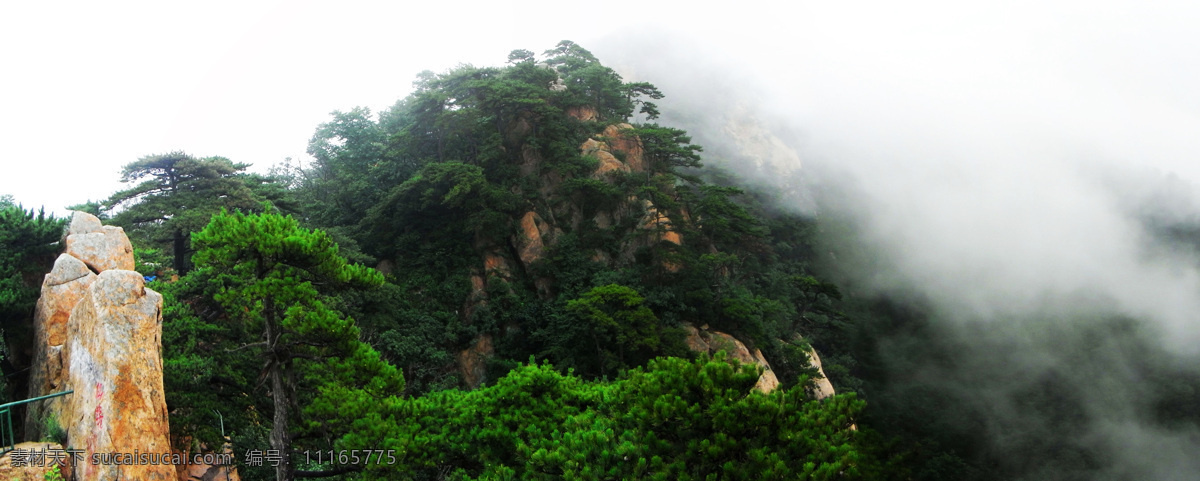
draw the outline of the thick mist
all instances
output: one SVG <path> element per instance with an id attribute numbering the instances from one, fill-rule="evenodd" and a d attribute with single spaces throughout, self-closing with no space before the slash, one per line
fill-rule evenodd
<path id="1" fill-rule="evenodd" d="M 961 472 L 980 479 L 1192 479 L 1200 469 L 1200 430 L 1195 423 L 1200 376 L 1200 104 L 1192 86 L 1200 84 L 1196 51 L 1180 49 L 1188 21 L 1197 13 L 1103 5 L 1081 14 L 1100 25 L 1078 22 L 1071 9 L 1017 4 L 1011 9 L 956 12 L 955 22 L 939 23 L 908 11 L 876 12 L 846 23 L 854 12 L 810 9 L 793 27 L 802 33 L 765 42 L 761 51 L 740 53 L 715 36 L 633 30 L 588 48 L 631 80 L 654 82 L 665 94 L 660 122 L 686 128 L 706 150 L 706 161 L 774 194 L 778 206 L 818 217 L 830 272 L 853 298 L 885 301 L 922 320 L 920 329 L 884 329 L 873 341 L 887 375 L 867 400 L 895 403 L 884 410 L 913 417 L 885 422 L 946 426 L 944 444 L 982 442 L 967 449 L 988 472 Z"/>

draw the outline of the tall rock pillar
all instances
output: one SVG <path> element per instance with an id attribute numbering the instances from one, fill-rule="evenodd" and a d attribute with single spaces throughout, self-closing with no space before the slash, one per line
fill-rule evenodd
<path id="1" fill-rule="evenodd" d="M 75 479 L 98 480 L 134 479 L 145 480 L 176 479 L 174 466 L 158 464 L 92 464 L 93 454 L 119 453 L 138 454 L 170 453 L 169 430 L 162 378 L 161 334 L 162 296 L 144 286 L 143 276 L 134 271 L 132 246 L 120 227 L 104 226 L 95 216 L 74 211 L 65 239 L 66 251 L 56 261 L 51 273 L 46 276 L 35 314 L 35 351 L 29 386 L 30 398 L 73 389 L 74 394 L 30 404 L 25 421 L 27 439 L 42 438 L 46 421 L 53 417 L 66 431 L 68 448 L 84 450 L 84 457 L 73 465 Z"/>
<path id="2" fill-rule="evenodd" d="M 161 295 L 144 287 L 142 276 L 135 271 L 109 270 L 101 273 L 71 313 L 64 355 L 69 373 L 67 387 L 73 391 L 63 415 L 68 427 L 68 442 L 71 447 L 84 450 L 85 458 L 75 467 L 76 479 L 129 479 L 165 481 L 176 477 L 174 466 L 139 462 L 131 464 L 92 464 L 93 454 L 113 453 L 138 455 L 170 453 L 169 428 L 163 388 L 161 345 Z"/>

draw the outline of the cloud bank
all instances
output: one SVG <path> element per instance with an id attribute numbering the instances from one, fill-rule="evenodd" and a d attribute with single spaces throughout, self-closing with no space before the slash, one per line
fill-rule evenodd
<path id="1" fill-rule="evenodd" d="M 891 360 L 892 398 L 959 405 L 958 429 L 983 432 L 990 463 L 1001 463 L 1000 472 L 1024 479 L 1182 479 L 1199 470 L 1200 435 L 1194 414 L 1172 413 L 1196 398 L 1189 390 L 1200 377 L 1200 222 L 1200 100 L 1197 50 L 1187 48 L 1187 29 L 1200 15 L 1189 7 L 1114 3 L 1063 5 L 1009 3 L 976 5 L 808 5 L 792 27 L 799 33 L 773 36 L 765 43 L 681 31 L 623 32 L 592 49 L 630 79 L 652 81 L 666 93 L 663 122 L 686 127 L 706 149 L 708 161 L 778 193 L 781 206 L 817 216 L 854 234 L 824 240 L 848 276 L 841 281 L 860 296 L 883 296 L 921 305 L 934 327 L 923 335 L 877 339 L 880 354 Z M 924 341 L 954 362 L 914 355 Z M 755 138 L 756 149 L 737 138 Z"/>

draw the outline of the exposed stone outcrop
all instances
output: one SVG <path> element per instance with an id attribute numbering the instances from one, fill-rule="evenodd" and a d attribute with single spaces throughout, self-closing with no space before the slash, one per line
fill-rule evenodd
<path id="1" fill-rule="evenodd" d="M 513 236 L 513 245 L 517 248 L 519 262 L 525 267 L 527 272 L 530 266 L 543 258 L 547 246 L 559 232 L 548 224 L 535 211 L 528 211 L 522 216 L 518 233 Z M 534 283 L 539 295 L 546 297 L 550 296 L 551 286 L 547 279 L 535 277 Z"/>
<path id="2" fill-rule="evenodd" d="M 519 168 L 520 174 L 525 177 L 530 177 L 538 174 L 541 169 L 542 160 L 537 148 L 530 144 L 523 144 L 521 148 L 521 162 Z"/>
<path id="3" fill-rule="evenodd" d="M 67 324 L 70 313 L 94 281 L 97 273 L 114 268 L 133 269 L 134 263 L 131 244 L 120 227 L 103 226 L 98 217 L 77 211 L 73 212 L 64 235 L 65 252 L 58 257 L 50 273 L 45 276 L 40 297 L 35 310 L 34 325 L 34 342 L 30 347 L 33 361 L 30 370 L 28 393 L 32 398 L 65 390 L 67 373 L 62 353 L 67 337 Z M 47 413 L 52 413 L 61 424 L 61 410 L 67 398 L 53 399 L 28 405 L 25 418 L 26 436 L 30 439 L 39 439 Z"/>
<path id="4" fill-rule="evenodd" d="M 642 220 L 641 224 L 641 228 L 652 231 L 661 235 L 658 239 L 664 241 L 670 242 L 677 245 L 682 245 L 682 237 L 672 226 L 669 218 L 661 213 L 653 203 L 649 200 L 643 200 L 643 204 L 645 211 L 645 215 Z"/>
<path id="5" fill-rule="evenodd" d="M 461 311 L 461 319 L 468 323 L 470 322 L 475 312 L 478 308 L 486 306 L 487 301 L 486 286 L 486 279 L 483 274 L 476 272 L 470 276 L 471 289 Z"/>
<path id="6" fill-rule="evenodd" d="M 739 340 L 728 334 L 722 332 L 710 330 L 705 326 L 698 328 L 690 324 L 683 324 L 687 335 L 685 342 L 692 351 L 713 354 L 721 350 L 726 351 L 730 358 L 735 359 L 742 363 L 750 363 L 762 366 L 764 371 L 755 387 L 762 392 L 770 392 L 778 386 L 779 382 L 771 367 L 758 348 L 752 352 Z M 810 347 L 807 353 L 812 367 L 816 367 L 821 378 L 815 380 L 811 392 L 816 399 L 822 399 L 835 395 L 836 391 L 825 375 L 820 359 L 815 350 Z M 795 339 L 803 340 L 798 334 Z"/>
<path id="7" fill-rule="evenodd" d="M 66 252 L 58 258 L 52 271 L 45 277 L 35 316 L 35 360 L 30 376 L 30 398 L 72 389 L 71 395 L 31 404 L 25 420 L 27 438 L 41 437 L 42 422 L 53 416 L 66 429 L 70 447 L 83 450 L 86 460 L 94 453 L 170 453 L 169 428 L 163 388 L 161 346 L 161 295 L 145 288 L 142 276 L 133 270 L 132 247 L 121 228 L 104 226 L 93 216 L 75 211 L 65 236 Z M 173 465 L 130 465 L 81 463 L 73 468 L 76 479 L 114 479 L 166 480 L 177 478 Z"/>
<path id="8" fill-rule="evenodd" d="M 64 235 L 64 239 L 71 235 L 93 233 L 102 232 L 104 227 L 101 221 L 96 216 L 77 211 L 72 211 L 72 215 Z"/>
<path id="9" fill-rule="evenodd" d="M 599 179 L 603 178 L 609 173 L 614 171 L 627 172 L 643 172 L 646 168 L 644 160 L 643 149 L 637 137 L 626 131 L 634 128 L 629 124 L 623 123 L 608 126 L 599 136 L 602 140 L 590 138 L 580 146 L 581 154 L 598 159 L 600 163 L 591 178 Z M 618 159 L 616 153 L 620 154 L 625 160 Z"/>
<path id="10" fill-rule="evenodd" d="M 627 123 L 608 125 L 601 135 L 605 138 L 606 144 L 615 152 L 621 152 L 625 157 L 624 162 L 632 172 L 644 172 L 646 168 L 644 157 L 644 150 L 639 138 L 628 131 L 632 130 L 633 126 Z"/>
<path id="11" fill-rule="evenodd" d="M 51 272 L 45 276 L 40 297 L 35 310 L 34 329 L 35 350 L 29 376 L 29 395 L 33 397 L 64 391 L 67 383 L 62 350 L 67 339 L 68 320 L 71 312 L 98 277 L 81 260 L 64 253 L 57 258 Z M 66 398 L 59 397 L 28 405 L 26 413 L 26 436 L 31 439 L 39 439 L 42 435 L 43 421 L 48 413 L 52 413 L 56 420 L 61 424 L 61 415 Z"/>
<path id="12" fill-rule="evenodd" d="M 700 329 L 690 324 L 683 325 L 688 336 L 685 341 L 689 348 L 694 351 L 714 354 L 719 351 L 724 350 L 731 359 L 735 359 L 744 364 L 755 364 L 761 366 L 764 370 L 755 386 L 758 391 L 765 393 L 770 392 L 778 386 L 779 382 L 770 365 L 765 359 L 760 350 L 756 348 L 752 353 L 741 341 L 726 333 L 704 329 Z"/>
<path id="13" fill-rule="evenodd" d="M 57 464 L 60 473 L 68 481 L 79 479 L 73 477 L 71 472 L 72 460 L 61 445 L 55 443 L 37 442 L 17 443 L 13 450 L 0 457 L 0 480 L 9 481 L 43 481 Z"/>
<path id="14" fill-rule="evenodd" d="M 626 123 L 608 125 L 599 135 L 585 141 L 580 147 L 582 156 L 596 158 L 600 163 L 590 177 L 597 180 L 609 180 L 614 172 L 645 172 L 647 168 L 642 144 L 639 138 L 632 133 L 633 126 Z M 593 219 L 599 228 L 608 228 L 615 224 L 618 219 L 634 210 L 631 206 L 640 205 L 644 214 L 639 224 L 640 228 L 649 232 L 648 237 L 625 246 L 623 258 L 629 259 L 637 247 L 664 241 L 682 246 L 683 240 L 678 230 L 673 227 L 668 216 L 663 213 L 648 199 L 629 197 L 625 205 L 617 208 L 615 212 L 598 212 Z M 675 272 L 683 267 L 675 263 L 665 262 L 664 266 L 668 271 Z"/>
<path id="15" fill-rule="evenodd" d="M 236 465 L 196 463 L 176 465 L 178 481 L 241 481 Z M 197 454 L 214 453 L 203 444 L 198 445 L 200 453 L 195 452 L 175 451 L 182 459 L 196 460 Z M 220 453 L 227 455 L 234 455 L 232 446 L 227 437 Z M 192 438 L 184 438 L 176 445 L 183 446 L 193 445 Z M 200 457 L 199 460 L 205 460 L 205 457 Z"/>
<path id="16" fill-rule="evenodd" d="M 75 233 L 70 231 L 66 239 L 66 253 L 81 260 L 91 269 L 98 272 L 112 269 L 133 270 L 135 266 L 132 246 L 121 227 L 111 226 L 104 226 L 98 231 Z M 81 226 L 90 226 L 90 222 L 79 222 Z M 76 213 L 73 218 L 78 216 L 88 214 Z M 72 221 L 73 226 L 77 223 Z"/>
<path id="17" fill-rule="evenodd" d="M 484 270 L 490 275 L 494 275 L 503 278 L 509 278 L 512 274 L 512 269 L 508 262 L 501 253 L 494 250 L 484 254 Z"/>
<path id="18" fill-rule="evenodd" d="M 460 352 L 456 356 L 461 374 L 466 385 L 473 389 L 480 386 L 486 379 L 486 371 L 487 361 L 495 354 L 491 334 L 480 334 L 470 347 Z"/>
<path id="19" fill-rule="evenodd" d="M 71 445 L 84 450 L 87 460 L 94 453 L 125 452 L 170 453 L 168 417 L 163 388 L 161 346 L 161 318 L 162 296 L 144 287 L 142 276 L 134 271 L 109 270 L 101 273 L 74 309 L 68 322 L 68 340 L 63 354 L 69 370 L 68 385 L 74 392 L 63 415 Z M 131 479 L 165 481 L 176 477 L 175 467 L 163 465 L 112 465 L 83 463 L 75 469 L 81 479 Z"/>
<path id="20" fill-rule="evenodd" d="M 599 161 L 599 165 L 591 176 L 594 178 L 601 178 L 612 171 L 630 172 L 629 166 L 615 157 L 604 142 L 589 138 L 580 147 L 583 155 L 595 158 Z"/>
<path id="21" fill-rule="evenodd" d="M 511 219 L 513 231 L 506 239 L 484 238 L 477 232 L 473 247 L 482 262 L 473 268 L 470 278 L 471 288 L 458 315 L 465 322 L 469 322 L 489 304 L 488 289 L 498 287 L 497 280 L 507 284 L 511 292 L 520 283 L 530 283 L 542 299 L 554 298 L 554 287 L 550 279 L 539 277 L 536 269 L 531 269 L 561 237 L 562 232 L 584 232 L 587 228 L 624 229 L 628 232 L 613 232 L 618 244 L 594 250 L 591 257 L 595 261 L 612 267 L 635 262 L 635 257 L 646 248 L 661 258 L 657 262 L 667 272 L 676 272 L 684 267 L 676 256 L 671 255 L 672 248 L 684 245 L 680 226 L 674 225 L 670 219 L 690 220 L 683 208 L 673 208 L 669 213 L 649 200 L 630 195 L 597 205 L 585 205 L 561 197 L 564 177 L 574 175 L 545 165 L 543 146 L 527 140 L 538 131 L 538 118 L 532 114 L 523 114 L 509 122 L 503 135 L 505 151 L 514 153 L 513 160 L 522 176 L 537 181 L 511 186 L 512 193 L 530 202 Z M 650 171 L 643 144 L 629 123 L 609 124 L 579 145 L 580 155 L 598 160 L 597 168 L 588 174 L 592 180 L 613 183 L 622 173 L 635 174 Z M 481 337 L 455 357 L 466 386 L 475 387 L 483 380 L 482 368 L 492 351 L 492 339 Z M 591 106 L 579 106 L 567 109 L 567 115 L 584 122 L 599 120 L 597 110 Z M 521 326 L 511 324 L 499 327 L 500 335 L 510 335 L 521 331 Z M 665 195 L 674 196 L 673 188 L 661 187 Z"/>
<path id="22" fill-rule="evenodd" d="M 835 395 L 836 391 L 824 373 L 820 358 L 816 351 L 810 346 L 807 353 L 809 357 L 811 366 L 816 368 L 821 377 L 815 380 L 813 394 L 818 399 L 822 399 Z"/>

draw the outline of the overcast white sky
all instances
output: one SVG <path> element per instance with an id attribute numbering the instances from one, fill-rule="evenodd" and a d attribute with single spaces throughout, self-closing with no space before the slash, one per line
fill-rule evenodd
<path id="1" fill-rule="evenodd" d="M 330 111 L 364 105 L 377 110 L 406 95 L 417 71 L 440 71 L 459 63 L 502 64 L 511 49 L 544 50 L 567 38 L 601 54 L 604 40 L 651 29 L 663 31 L 756 76 L 812 132 L 812 142 L 855 143 L 868 152 L 895 142 L 918 142 L 950 124 L 964 151 L 975 141 L 1026 129 L 1073 139 L 1109 157 L 1130 158 L 1200 180 L 1196 159 L 1200 148 L 1200 82 L 1196 9 L 1179 2 L 758 2 L 670 5 L 641 1 L 555 2 L 229 2 L 118 1 L 114 2 L 5 2 L 0 8 L 0 189 L 26 204 L 54 208 L 106 196 L 121 187 L 117 180 L 120 166 L 145 155 L 181 149 L 199 156 L 220 155 L 263 168 L 286 157 L 304 158 L 307 140 Z"/>

